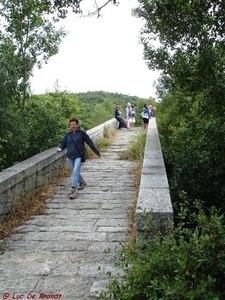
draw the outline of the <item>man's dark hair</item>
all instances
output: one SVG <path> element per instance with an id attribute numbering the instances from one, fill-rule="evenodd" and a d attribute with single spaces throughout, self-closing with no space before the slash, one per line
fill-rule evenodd
<path id="1" fill-rule="evenodd" d="M 72 122 L 77 122 L 75 123 L 79 124 L 79 120 L 76 118 L 74 117 L 69 120 L 69 124 Z"/>

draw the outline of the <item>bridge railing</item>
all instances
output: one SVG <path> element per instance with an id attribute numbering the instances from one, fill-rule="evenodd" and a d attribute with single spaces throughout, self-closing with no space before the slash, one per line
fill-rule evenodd
<path id="1" fill-rule="evenodd" d="M 7 214 L 11 212 L 12 206 L 14 201 L 20 197 L 22 197 L 27 194 L 31 194 L 36 188 L 42 185 L 47 183 L 59 174 L 67 165 L 66 160 L 65 151 L 56 153 L 56 146 L 40 153 L 24 161 L 4 170 L 5 171 L 0 172 L 0 222 L 5 218 Z M 92 138 L 93 141 L 103 138 L 105 129 L 108 127 L 116 127 L 118 122 L 114 119 L 112 119 L 95 127 L 87 131 L 88 135 Z"/>
<path id="2" fill-rule="evenodd" d="M 136 229 L 137 239 L 141 239 L 142 234 L 150 240 L 154 239 L 154 236 L 157 231 L 164 232 L 167 230 L 167 226 L 171 227 L 174 218 L 172 205 L 167 177 L 158 133 L 156 119 L 152 117 L 149 122 L 146 140 L 141 179 L 139 192 L 136 209 Z"/>

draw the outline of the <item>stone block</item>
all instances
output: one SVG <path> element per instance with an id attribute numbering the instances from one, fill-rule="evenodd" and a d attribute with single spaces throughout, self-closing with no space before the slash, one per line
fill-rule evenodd
<path id="1" fill-rule="evenodd" d="M 157 129 L 156 119 L 152 118 L 149 123 L 146 139 L 146 143 L 140 185 L 138 198 L 136 208 L 136 229 L 137 241 L 139 242 L 142 236 L 150 240 L 153 240 L 155 233 L 159 231 L 165 234 L 169 223 L 170 229 L 173 222 L 173 210 L 169 190 L 169 186 L 161 149 L 161 147 Z"/>

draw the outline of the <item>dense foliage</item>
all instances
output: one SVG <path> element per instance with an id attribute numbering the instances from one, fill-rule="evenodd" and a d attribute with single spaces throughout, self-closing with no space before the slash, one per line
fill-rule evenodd
<path id="1" fill-rule="evenodd" d="M 224 64 L 225 50 L 224 46 L 225 20 L 225 3 L 221 0 L 182 1 L 178 0 L 139 0 L 139 6 L 133 13 L 138 17 L 143 18 L 146 22 L 141 33 L 141 40 L 144 47 L 144 57 L 149 68 L 161 70 L 162 75 L 158 84 L 158 93 L 162 101 L 157 112 L 157 122 L 168 175 L 175 214 L 175 228 L 168 227 L 168 232 L 163 236 L 159 233 L 156 234 L 153 243 L 143 240 L 141 244 L 133 244 L 124 247 L 119 265 L 123 272 L 122 278 L 112 280 L 108 287 L 108 291 L 102 293 L 100 299 L 107 299 L 152 300 L 177 300 L 181 299 L 204 300 L 219 300 L 225 298 L 224 290 L 225 268 L 224 236 L 225 188 L 225 123 L 225 89 Z M 150 221 L 146 226 L 152 226 Z"/>
<path id="2" fill-rule="evenodd" d="M 53 95 L 47 95 L 33 96 L 27 99 L 26 106 L 23 110 L 23 118 L 19 109 L 15 105 L 11 105 L 5 112 L 5 117 L 8 121 L 7 126 L 7 131 L 3 131 L 2 135 L 0 135 L 0 155 L 1 159 L 0 164 L 0 170 L 4 169 L 16 163 L 58 144 L 61 137 L 66 127 L 68 127 L 68 118 L 72 112 L 76 113 L 78 110 L 78 101 L 75 95 L 73 95 L 66 93 L 56 93 Z"/>
<path id="3" fill-rule="evenodd" d="M 197 198 L 204 202 L 207 207 L 215 205 L 225 211 L 225 154 L 223 150 L 225 146 L 225 98 L 224 61 L 225 53 L 224 42 L 225 6 L 224 1 L 201 0 L 197 1 L 177 1 L 163 0 L 151 1 L 139 0 L 139 6 L 134 12 L 136 16 L 144 18 L 146 22 L 141 34 L 141 40 L 144 46 L 144 56 L 149 67 L 162 70 L 162 76 L 158 86 L 158 92 L 162 100 L 158 113 L 158 126 L 172 193 L 174 203 L 182 201 L 180 195 L 185 193 L 191 202 Z"/>
<path id="4" fill-rule="evenodd" d="M 8 65 L 9 63 L 10 78 L 4 77 L 5 82 L 0 83 L 6 87 L 2 89 L 10 88 L 10 98 L 14 97 L 14 101 L 16 101 L 18 108 L 23 111 L 29 91 L 29 80 L 35 65 L 39 67 L 44 63 L 47 63 L 48 59 L 57 53 L 61 42 L 66 33 L 63 28 L 56 29 L 55 24 L 55 20 L 53 17 L 47 16 L 43 5 L 34 0 L 2 0 L 0 3 L 0 13 L 1 19 L 0 34 L 2 38 L 0 41 L 0 45 L 3 50 L 2 60 L 0 63 L 4 74 L 8 74 Z M 9 54 L 5 50 L 7 45 L 11 46 Z M 11 79 L 13 84 L 8 84 Z M 5 62 L 5 58 L 7 58 L 7 63 Z"/>
<path id="5" fill-rule="evenodd" d="M 46 63 L 50 57 L 58 52 L 61 41 L 66 33 L 63 28 L 55 28 L 55 17 L 47 15 L 45 8 L 39 1 L 29 0 L 2 0 L 0 3 L 0 15 L 1 19 L 0 28 L 0 66 L 1 70 L 0 79 L 0 170 L 11 165 L 29 155 L 28 153 L 34 153 L 33 148 L 33 140 L 35 140 L 34 133 L 34 120 L 37 118 L 30 120 L 27 113 L 31 113 L 29 100 L 30 94 L 30 87 L 29 80 L 35 65 L 39 67 L 44 63 Z M 43 145 L 40 145 L 40 149 L 43 149 Z M 32 130 L 32 140 L 30 136 Z"/>
<path id="6" fill-rule="evenodd" d="M 195 202 L 192 208 L 187 202 L 182 207 L 179 214 L 179 222 L 174 230 L 169 230 L 166 236 L 162 236 L 159 232 L 155 237 L 153 243 L 143 240 L 140 244 L 130 243 L 128 247 L 124 247 L 117 265 L 123 272 L 123 279 L 119 278 L 111 279 L 107 291 L 101 293 L 100 299 L 135 300 L 221 300 L 225 298 L 224 282 L 225 278 L 225 254 L 224 249 L 225 239 L 224 216 L 221 216 L 213 207 L 207 217 L 203 208 L 199 202 Z M 190 227 L 186 228 L 186 223 L 187 217 L 190 221 Z"/>
<path id="7" fill-rule="evenodd" d="M 80 122 L 81 128 L 87 130 L 104 122 L 114 117 L 115 104 L 121 104 L 123 108 L 123 116 L 127 101 L 131 102 L 141 108 L 143 104 L 148 99 L 142 99 L 135 96 L 130 96 L 100 91 L 101 92 L 91 92 L 79 94 L 70 93 L 66 91 L 62 92 L 56 91 L 51 93 L 47 93 L 42 95 L 33 95 L 26 99 L 26 104 L 22 113 L 15 103 L 11 101 L 6 108 L 2 103 L 0 107 L 4 114 L 4 126 L 2 126 L 2 131 L 0 135 L 0 171 L 51 147 L 57 146 L 68 129 L 69 129 L 68 122 L 71 117 L 77 116 Z M 141 118 L 136 118 L 140 122 Z M 151 103 L 154 103 L 152 99 Z"/>

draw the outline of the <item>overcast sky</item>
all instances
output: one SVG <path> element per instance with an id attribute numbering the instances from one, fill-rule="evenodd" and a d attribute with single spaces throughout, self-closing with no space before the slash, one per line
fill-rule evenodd
<path id="1" fill-rule="evenodd" d="M 115 92 L 144 98 L 155 97 L 155 89 L 153 86 L 154 81 L 158 79 L 158 73 L 149 70 L 146 65 L 143 59 L 143 46 L 138 43 L 138 35 L 144 21 L 131 16 L 131 9 L 138 5 L 136 0 L 121 0 L 121 3 L 117 6 L 110 4 L 102 10 L 101 17 L 81 18 L 77 16 L 71 15 L 63 24 L 69 32 L 61 44 L 59 53 L 50 59 L 47 65 L 44 65 L 41 70 L 35 69 L 31 83 L 32 91 L 36 94 L 44 93 L 47 91 L 53 91 L 56 81 L 58 80 L 60 89 L 76 93 L 80 92 L 97 91 Z M 98 4 L 106 0 L 97 0 Z M 93 0 L 87 0 L 89 3 Z M 90 9 L 93 9 L 91 4 Z"/>

